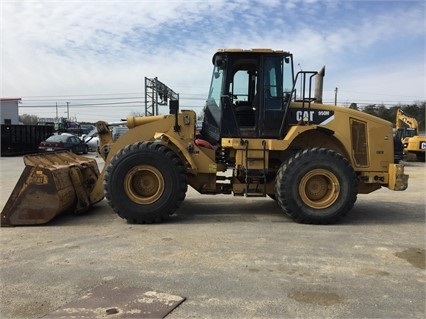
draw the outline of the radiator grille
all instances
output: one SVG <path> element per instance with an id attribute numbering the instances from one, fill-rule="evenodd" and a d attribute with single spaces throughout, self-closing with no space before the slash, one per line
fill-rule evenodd
<path id="1" fill-rule="evenodd" d="M 367 149 L 368 151 L 367 128 L 366 123 L 357 120 L 351 119 L 351 123 L 352 145 L 352 150 L 356 166 L 368 166 L 368 154 Z"/>

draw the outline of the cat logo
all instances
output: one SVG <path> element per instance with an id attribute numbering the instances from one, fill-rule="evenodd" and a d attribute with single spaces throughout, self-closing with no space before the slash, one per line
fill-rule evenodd
<path id="1" fill-rule="evenodd" d="M 325 110 L 303 109 L 289 109 L 289 116 L 290 122 L 295 124 L 302 123 L 307 123 L 321 125 L 325 125 L 334 120 L 334 111 Z"/>

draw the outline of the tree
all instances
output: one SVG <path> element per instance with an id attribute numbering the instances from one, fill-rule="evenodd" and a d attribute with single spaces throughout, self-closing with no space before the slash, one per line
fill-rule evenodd
<path id="1" fill-rule="evenodd" d="M 420 101 L 413 104 L 404 106 L 401 108 L 403 112 L 410 116 L 415 117 L 419 125 L 419 131 L 424 131 L 425 129 L 425 115 L 426 101 Z"/>
<path id="2" fill-rule="evenodd" d="M 375 108 L 377 109 L 377 113 L 379 117 L 386 120 L 390 122 L 393 122 L 395 118 L 394 114 L 392 117 L 392 114 L 389 108 L 388 108 L 384 105 L 379 105 Z"/>
<path id="3" fill-rule="evenodd" d="M 357 103 L 351 103 L 349 107 L 351 109 L 358 110 L 358 108 Z"/>
<path id="4" fill-rule="evenodd" d="M 396 113 L 399 108 L 405 113 L 410 116 L 416 118 L 419 125 L 419 131 L 425 131 L 425 115 L 426 101 L 419 101 L 415 103 L 410 105 L 403 105 L 399 104 L 388 108 L 386 106 L 373 104 L 365 106 L 363 112 L 374 115 L 378 117 L 382 118 L 395 124 L 396 118 Z"/>
<path id="5" fill-rule="evenodd" d="M 376 109 L 376 105 L 374 104 L 369 105 L 365 106 L 363 112 L 376 116 L 378 116 Z"/>
<path id="6" fill-rule="evenodd" d="M 25 125 L 37 125 L 39 120 L 38 116 L 34 115 L 24 114 L 19 116 L 19 121 Z"/>

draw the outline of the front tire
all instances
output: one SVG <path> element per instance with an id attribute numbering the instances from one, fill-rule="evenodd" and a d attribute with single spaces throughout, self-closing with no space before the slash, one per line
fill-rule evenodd
<path id="1" fill-rule="evenodd" d="M 161 144 L 153 142 L 139 142 L 125 147 L 114 156 L 105 171 L 104 184 L 105 195 L 109 204 L 118 215 L 132 223 L 149 223 L 160 222 L 167 219 L 180 205 L 186 196 L 187 186 L 187 178 L 184 165 L 181 160 L 173 151 Z"/>
<path id="2" fill-rule="evenodd" d="M 281 165 L 276 178 L 276 193 L 279 205 L 291 218 L 300 223 L 321 224 L 329 224 L 334 223 L 352 209 L 357 197 L 357 182 L 356 175 L 354 171 L 347 160 L 341 155 L 332 150 L 328 150 L 323 148 L 313 148 L 300 151 Z"/>

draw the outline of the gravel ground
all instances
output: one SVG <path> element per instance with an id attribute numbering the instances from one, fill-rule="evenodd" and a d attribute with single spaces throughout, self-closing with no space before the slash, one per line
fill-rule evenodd
<path id="1" fill-rule="evenodd" d="M 84 216 L 62 215 L 46 226 L 0 228 L 0 263 L 1 318 L 41 318 L 83 295 L 94 287 L 106 283 L 124 287 L 148 287 L 153 290 L 187 298 L 166 318 L 425 318 L 425 190 L 425 163 L 406 162 L 406 172 L 410 175 L 408 191 L 396 192 L 383 189 L 367 195 L 360 195 L 351 213 L 337 225 L 321 226 L 296 224 L 285 216 L 274 201 L 268 198 L 240 198 L 224 195 L 206 196 L 189 189 L 186 200 L 176 214 L 167 223 L 152 225 L 131 225 L 116 215 L 104 200 Z M 4 206 L 23 168 L 21 157 L 0 158 L 1 188 L 0 207 Z"/>

